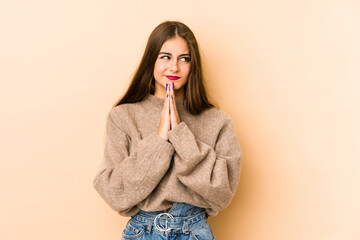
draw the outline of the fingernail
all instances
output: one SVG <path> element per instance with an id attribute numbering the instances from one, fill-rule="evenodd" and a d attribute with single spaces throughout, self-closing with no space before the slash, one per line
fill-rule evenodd
<path id="1" fill-rule="evenodd" d="M 168 84 L 167 82 L 166 85 L 166 89 L 167 91 Z"/>
<path id="2" fill-rule="evenodd" d="M 172 85 L 174 91 L 174 81 L 172 84 Z"/>
<path id="3" fill-rule="evenodd" d="M 173 95 L 171 95 L 172 100 L 173 99 Z"/>
<path id="4" fill-rule="evenodd" d="M 168 99 L 168 95 L 167 93 L 167 97 Z"/>

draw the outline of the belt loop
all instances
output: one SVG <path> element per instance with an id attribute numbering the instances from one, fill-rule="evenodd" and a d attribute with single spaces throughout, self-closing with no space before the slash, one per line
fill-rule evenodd
<path id="1" fill-rule="evenodd" d="M 151 218 L 147 218 L 148 228 L 148 233 L 150 233 L 152 228 L 152 219 Z"/>
<path id="2" fill-rule="evenodd" d="M 184 233 L 188 233 L 189 229 L 188 218 L 187 216 L 184 221 L 184 223 L 182 229 Z"/>

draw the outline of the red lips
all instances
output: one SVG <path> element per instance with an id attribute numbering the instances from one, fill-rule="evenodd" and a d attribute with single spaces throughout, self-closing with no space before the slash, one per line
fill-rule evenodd
<path id="1" fill-rule="evenodd" d="M 168 75 L 166 77 L 170 80 L 176 80 L 180 78 L 181 77 Z"/>

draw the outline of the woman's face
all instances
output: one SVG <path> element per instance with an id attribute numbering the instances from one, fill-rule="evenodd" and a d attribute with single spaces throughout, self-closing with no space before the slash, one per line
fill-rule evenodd
<path id="1" fill-rule="evenodd" d="M 179 37 L 175 37 L 165 41 L 161 48 L 154 67 L 155 89 L 155 94 L 162 97 L 166 96 L 166 92 L 165 88 L 167 83 L 172 84 L 170 83 L 174 82 L 175 96 L 179 93 L 183 96 L 183 87 L 187 82 L 190 71 L 190 53 L 186 42 L 183 38 Z"/>

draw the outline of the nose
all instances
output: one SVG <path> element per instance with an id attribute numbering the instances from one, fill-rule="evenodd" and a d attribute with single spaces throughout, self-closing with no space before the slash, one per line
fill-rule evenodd
<path id="1" fill-rule="evenodd" d="M 173 72 L 178 72 L 179 71 L 178 62 L 176 59 L 173 59 L 170 64 L 172 64 L 170 66 L 170 70 Z"/>

